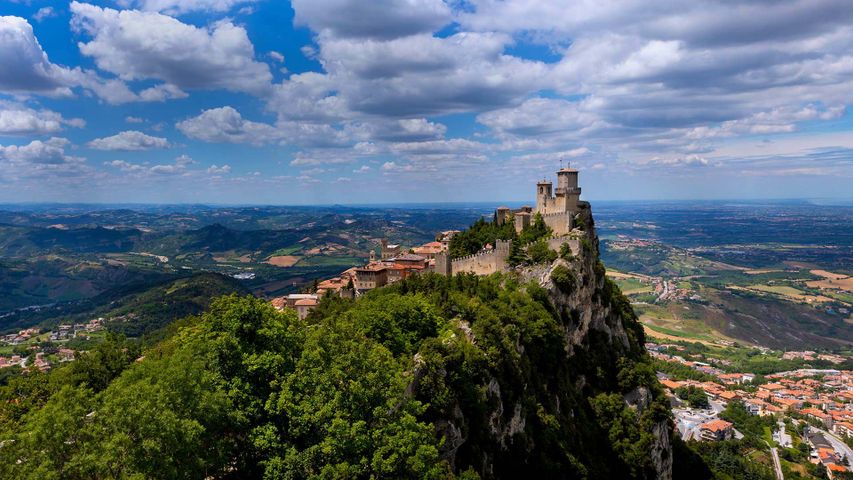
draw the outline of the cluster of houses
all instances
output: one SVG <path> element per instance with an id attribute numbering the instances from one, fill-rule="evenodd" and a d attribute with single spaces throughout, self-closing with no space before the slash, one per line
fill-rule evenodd
<path id="1" fill-rule="evenodd" d="M 40 330 L 36 328 L 31 328 L 27 329 L 21 330 L 17 333 L 8 334 L 2 337 L 2 342 L 8 345 L 18 345 L 26 342 L 40 333 Z"/>
<path id="2" fill-rule="evenodd" d="M 43 333 L 39 328 L 30 328 L 0 337 L 0 342 L 13 346 L 28 345 L 29 354 L 5 356 L 0 356 L 0 369 L 18 366 L 22 368 L 35 368 L 41 371 L 48 371 L 51 367 L 51 363 L 46 353 L 42 351 L 37 344 L 39 339 L 54 342 L 66 341 L 81 335 L 96 332 L 104 328 L 105 318 L 96 318 L 84 324 L 63 324 L 48 332 L 46 337 L 42 337 Z M 73 361 L 75 357 L 75 350 L 62 347 L 50 356 L 54 361 L 63 362 Z"/>
<path id="3" fill-rule="evenodd" d="M 83 333 L 92 333 L 103 329 L 105 318 L 96 318 L 84 324 L 64 324 L 60 325 L 54 330 L 50 331 L 48 337 L 49 341 L 60 341 L 72 339 Z M 38 336 L 43 332 L 38 328 L 28 328 L 15 333 L 8 334 L 0 337 L 0 343 L 14 346 L 26 343 Z"/>
<path id="4" fill-rule="evenodd" d="M 853 371 L 826 369 L 801 369 L 767 375 L 763 383 L 755 385 L 756 375 L 751 373 L 727 373 L 706 363 L 687 360 L 677 355 L 670 355 L 662 352 L 680 348 L 676 345 L 663 345 L 648 343 L 647 349 L 653 357 L 670 362 L 679 363 L 714 377 L 714 381 L 675 380 L 659 373 L 661 385 L 674 397 L 677 389 L 685 387 L 695 387 L 701 389 L 711 401 L 723 405 L 739 400 L 752 415 L 785 415 L 806 420 L 841 438 L 853 438 Z M 817 435 L 815 440 L 809 437 L 814 453 L 812 461 L 821 463 L 827 468 L 830 475 L 847 470 L 847 466 L 843 465 L 844 455 L 836 451 L 830 442 L 822 441 L 823 436 Z M 698 426 L 699 439 L 707 441 L 720 441 L 733 438 L 734 428 L 731 423 L 721 419 L 715 418 Z M 826 355 L 813 352 L 794 352 L 815 359 Z M 788 356 L 792 358 L 805 358 L 802 356 Z"/>
<path id="5" fill-rule="evenodd" d="M 0 357 L 0 369 L 16 366 L 23 368 L 29 367 L 28 360 L 29 356 L 13 355 L 10 357 Z M 33 367 L 43 372 L 47 371 L 51 368 L 51 364 L 43 351 L 35 352 L 35 357 L 32 363 Z M 58 362 L 66 362 L 73 361 L 75 357 L 75 350 L 64 348 L 60 348 L 56 354 Z M 34 346 L 33 348 L 39 348 Z"/>
<path id="6" fill-rule="evenodd" d="M 49 337 L 50 341 L 58 341 L 69 340 L 76 337 L 81 334 L 92 333 L 100 330 L 104 328 L 104 318 L 98 318 L 92 320 L 85 324 L 63 324 L 58 326 L 56 330 L 51 331 Z"/>
<path id="7" fill-rule="evenodd" d="M 845 358 L 839 355 L 823 353 L 819 353 L 812 351 L 788 351 L 783 353 L 782 358 L 788 360 L 800 359 L 801 360 L 808 361 L 823 360 L 834 364 L 838 364 L 844 362 Z"/>
<path id="8" fill-rule="evenodd" d="M 290 308 L 296 311 L 300 319 L 304 319 L 324 295 L 330 294 L 353 298 L 373 289 L 395 283 L 414 274 L 434 269 L 436 255 L 449 249 L 450 239 L 460 231 L 450 230 L 439 233 L 434 241 L 406 250 L 400 244 L 390 244 L 384 239 L 380 242 L 379 257 L 375 250 L 371 250 L 369 262 L 363 266 L 350 268 L 335 277 L 323 280 L 317 283 L 315 292 L 310 294 L 292 294 L 272 299 L 272 304 L 278 309 Z"/>

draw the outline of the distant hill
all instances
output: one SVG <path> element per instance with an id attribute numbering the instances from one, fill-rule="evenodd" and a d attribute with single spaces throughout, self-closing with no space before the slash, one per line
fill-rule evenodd
<path id="1" fill-rule="evenodd" d="M 120 321 L 108 323 L 109 329 L 133 337 L 145 335 L 166 326 L 172 321 L 202 312 L 214 298 L 231 293 L 248 294 L 248 290 L 238 280 L 216 273 L 201 273 L 182 277 L 154 277 L 116 286 L 88 299 L 63 303 L 44 308 L 17 312 L 0 319 L 0 331 L 10 331 L 35 325 L 51 326 L 59 323 L 82 322 L 99 317 L 109 318 L 123 317 Z"/>
<path id="2" fill-rule="evenodd" d="M 233 293 L 244 295 L 250 293 L 240 282 L 232 278 L 213 273 L 204 273 L 189 277 L 168 281 L 139 292 L 126 295 L 92 312 L 93 316 L 103 316 L 107 318 L 124 317 L 124 320 L 107 324 L 110 330 L 124 334 L 129 337 L 137 337 L 154 332 L 174 321 L 190 315 L 197 315 L 204 311 L 214 298 Z"/>

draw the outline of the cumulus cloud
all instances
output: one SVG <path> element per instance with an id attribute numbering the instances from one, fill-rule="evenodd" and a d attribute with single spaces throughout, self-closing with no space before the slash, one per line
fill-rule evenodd
<path id="1" fill-rule="evenodd" d="M 53 17 L 57 15 L 53 7 L 47 6 L 49 7 L 43 7 L 36 11 L 36 12 L 32 17 L 36 22 L 40 22 L 47 18 Z"/>
<path id="2" fill-rule="evenodd" d="M 293 119 L 323 118 L 328 121 L 345 119 L 360 114 L 405 118 L 489 109 L 513 104 L 537 89 L 547 87 L 548 66 L 543 63 L 503 54 L 504 48 L 512 41 L 511 37 L 500 34 L 459 33 L 445 38 L 422 34 L 386 40 L 356 40 L 344 38 L 321 38 L 319 56 L 328 71 L 325 75 L 316 73 L 297 75 L 277 86 L 271 105 L 281 116 Z"/>
<path id="3" fill-rule="evenodd" d="M 0 146 L 0 156 L 6 160 L 14 162 L 40 164 L 55 164 L 68 163 L 73 161 L 74 157 L 70 157 L 65 154 L 65 148 L 71 143 L 66 139 L 57 137 L 53 137 L 46 141 L 35 140 L 26 145 L 20 146 L 13 145 L 7 146 Z"/>
<path id="4" fill-rule="evenodd" d="M 32 135 L 51 134 L 63 130 L 65 126 L 80 128 L 85 127 L 85 121 L 78 118 L 66 119 L 59 113 L 45 109 L 37 110 L 18 104 L 0 101 L 0 135 Z"/>
<path id="5" fill-rule="evenodd" d="M 124 160 L 116 160 L 105 162 L 105 165 L 115 168 L 124 173 L 131 174 L 142 177 L 147 176 L 161 176 L 184 175 L 190 173 L 188 167 L 196 162 L 192 158 L 187 155 L 181 155 L 175 159 L 174 163 L 168 164 L 157 164 L 153 165 L 132 163 Z M 224 166 L 224 168 L 230 171 L 230 167 Z M 218 169 L 214 164 L 211 168 Z"/>
<path id="6" fill-rule="evenodd" d="M 72 25 L 76 30 L 91 37 L 90 41 L 77 44 L 82 54 L 93 58 L 98 68 L 116 75 L 124 81 L 154 79 L 162 81 L 168 86 L 152 92 L 153 99 L 173 98 L 185 89 L 221 89 L 258 94 L 262 94 L 270 88 L 272 76 L 267 65 L 254 59 L 254 48 L 245 29 L 227 20 L 219 21 L 206 28 L 196 27 L 159 13 L 103 8 L 75 1 L 71 3 Z"/>
<path id="7" fill-rule="evenodd" d="M 387 39 L 435 31 L 451 21 L 451 10 L 443 0 L 376 0 L 367 2 L 358 0 L 295 0 L 291 3 L 296 13 L 295 22 L 299 25 L 305 25 L 316 31 L 329 36 L 353 38 L 378 38 Z"/>
<path id="8" fill-rule="evenodd" d="M 70 141 L 64 138 L 54 137 L 44 141 L 36 140 L 24 145 L 0 145 L 0 179 L 13 182 L 22 179 L 31 178 L 35 179 L 44 178 L 79 176 L 88 172 L 89 168 L 85 164 L 85 159 L 67 154 L 66 150 L 70 145 Z"/>
<path id="9" fill-rule="evenodd" d="M 188 137 L 209 142 L 262 144 L 275 141 L 281 138 L 280 133 L 271 125 L 245 120 L 237 110 L 229 106 L 205 110 L 198 116 L 177 123 L 175 127 Z"/>
<path id="10" fill-rule="evenodd" d="M 142 132 L 133 130 L 124 131 L 112 136 L 96 139 L 89 142 L 87 146 L 94 149 L 112 151 L 116 150 L 125 151 L 137 151 L 169 148 L 171 145 L 166 138 L 150 136 Z"/>
<path id="11" fill-rule="evenodd" d="M 242 4 L 253 3 L 258 0 L 137 0 L 132 2 L 132 5 L 142 10 L 166 13 L 170 15 L 178 15 L 186 13 L 199 11 L 206 12 L 225 12 L 229 11 L 236 6 Z"/>
<path id="12" fill-rule="evenodd" d="M 78 68 L 68 68 L 52 63 L 34 35 L 32 27 L 25 19 L 18 17 L 6 16 L 0 18 L 0 63 L 4 68 L 0 69 L 0 91 L 15 94 L 36 94 L 69 97 L 73 95 L 73 89 L 81 88 L 91 92 L 110 104 L 144 101 L 161 100 L 167 98 L 179 98 L 183 95 L 173 87 L 152 87 L 138 94 L 134 93 L 125 82 L 119 79 L 102 77 L 95 71 Z"/>
<path id="13" fill-rule="evenodd" d="M 214 164 L 207 168 L 207 174 L 218 175 L 229 174 L 231 171 L 231 167 L 227 164 L 220 167 Z"/>
<path id="14" fill-rule="evenodd" d="M 0 21 L 0 64 L 4 66 L 0 70 L 0 90 L 21 93 L 34 92 L 55 95 L 70 95 L 69 85 L 73 84 L 74 71 L 51 63 L 35 36 L 31 25 L 23 18 L 11 16 L 1 16 Z"/>

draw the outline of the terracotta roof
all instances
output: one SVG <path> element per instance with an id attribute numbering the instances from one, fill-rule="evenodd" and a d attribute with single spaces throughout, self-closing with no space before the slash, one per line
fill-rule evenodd
<path id="1" fill-rule="evenodd" d="M 316 299 L 312 298 L 306 298 L 298 300 L 293 304 L 296 306 L 316 306 L 318 302 Z"/>
<path id="2" fill-rule="evenodd" d="M 675 389 L 680 387 L 682 385 L 678 382 L 667 379 L 665 379 L 660 381 L 661 384 L 666 387 L 674 390 Z"/>
<path id="3" fill-rule="evenodd" d="M 709 422 L 705 423 L 700 426 L 700 429 L 713 431 L 714 432 L 723 431 L 733 426 L 733 424 L 729 422 L 720 419 L 716 419 Z"/>

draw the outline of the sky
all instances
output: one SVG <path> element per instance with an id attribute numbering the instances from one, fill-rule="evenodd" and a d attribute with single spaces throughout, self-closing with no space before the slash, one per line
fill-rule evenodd
<path id="1" fill-rule="evenodd" d="M 853 199 L 853 12 L 849 0 L 575 0 L 143 0 L 79 1 L 0 0 L 0 202 L 327 204 L 478 201 L 526 201 L 534 198 L 534 183 L 568 164 L 579 169 L 584 199 L 595 200 L 815 198 Z"/>

